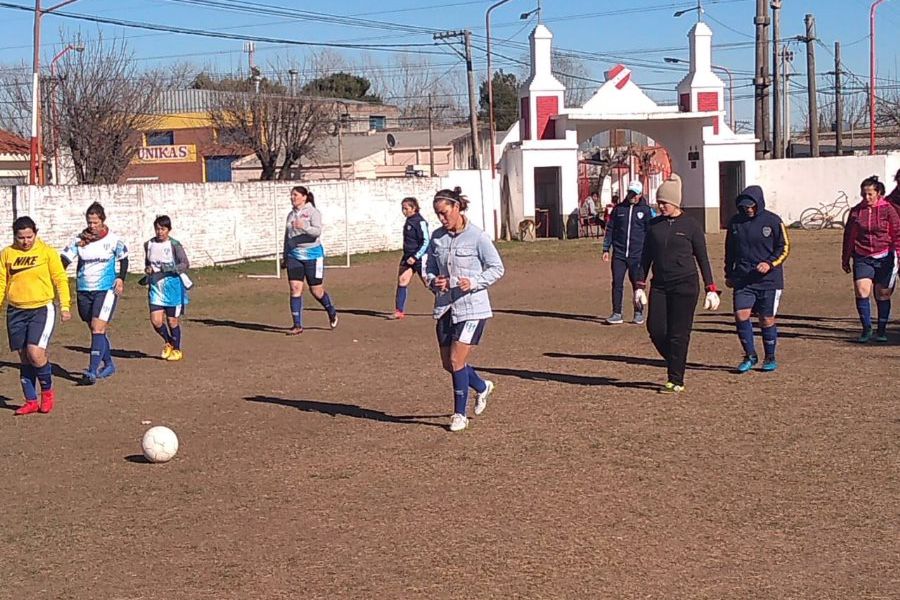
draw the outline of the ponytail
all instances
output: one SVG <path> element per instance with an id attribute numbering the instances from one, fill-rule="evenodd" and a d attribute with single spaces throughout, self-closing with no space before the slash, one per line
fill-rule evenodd
<path id="1" fill-rule="evenodd" d="M 309 191 L 305 186 L 294 186 L 291 191 L 299 193 L 306 197 L 306 201 L 315 207 L 315 200 L 313 192 Z"/>

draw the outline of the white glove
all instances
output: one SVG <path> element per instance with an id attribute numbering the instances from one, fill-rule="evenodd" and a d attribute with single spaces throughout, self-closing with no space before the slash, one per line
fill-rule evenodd
<path id="1" fill-rule="evenodd" d="M 645 307 L 649 303 L 645 292 L 643 289 L 639 289 L 634 292 L 634 302 L 636 306 L 641 306 Z"/>
<path id="2" fill-rule="evenodd" d="M 717 292 L 709 291 L 711 292 L 707 292 L 704 304 L 704 309 L 709 310 L 716 311 L 720 304 L 720 298 Z"/>

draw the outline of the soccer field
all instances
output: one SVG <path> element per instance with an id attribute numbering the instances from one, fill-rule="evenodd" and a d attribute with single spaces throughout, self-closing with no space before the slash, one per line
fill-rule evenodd
<path id="1" fill-rule="evenodd" d="M 59 325 L 52 346 L 58 405 L 50 415 L 11 416 L 21 399 L 15 355 L 7 353 L 1 368 L 0 471 L 5 507 L 0 516 L 0 599 L 552 598 L 890 598 L 900 591 L 900 382 L 900 336 L 896 318 L 887 345 L 859 346 L 850 277 L 840 270 L 840 232 L 794 232 L 780 312 L 779 371 L 733 374 L 741 356 L 726 291 L 719 313 L 697 313 L 684 394 L 674 397 L 654 393 L 666 375 L 642 326 L 600 324 L 609 311 L 609 271 L 596 240 L 499 245 L 508 273 L 491 292 L 496 314 L 471 362 L 498 386 L 487 411 L 460 434 L 445 430 L 452 408 L 450 377 L 440 367 L 427 291 L 413 282 L 407 320 L 390 322 L 398 253 L 356 257 L 352 269 L 328 269 L 325 283 L 341 315 L 336 331 L 307 291 L 304 335 L 285 337 L 290 321 L 286 281 L 245 277 L 271 271 L 271 263 L 191 272 L 196 283 L 184 328 L 185 360 L 172 364 L 158 359 L 161 343 L 147 321 L 145 289 L 130 280 L 110 333 L 120 373 L 89 388 L 74 385 L 86 362 L 90 335 L 80 321 Z M 174 428 L 182 446 L 172 463 L 153 465 L 140 460 L 140 440 L 149 423 Z M 721 287 L 722 234 L 709 236 L 715 276 Z"/>

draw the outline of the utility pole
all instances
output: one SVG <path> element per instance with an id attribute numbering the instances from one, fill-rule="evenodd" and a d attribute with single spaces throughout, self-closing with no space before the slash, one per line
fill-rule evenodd
<path id="1" fill-rule="evenodd" d="M 843 111 L 842 78 L 841 45 L 837 40 L 834 47 L 835 65 L 835 114 L 836 118 L 835 131 L 835 156 L 843 156 Z"/>
<path id="2" fill-rule="evenodd" d="M 790 79 L 793 74 L 793 67 L 792 63 L 794 56 L 793 51 L 783 46 L 781 55 L 782 63 L 782 70 L 784 79 L 784 83 L 782 93 L 782 104 L 784 128 L 783 143 L 783 156 L 787 157 L 787 151 L 790 146 L 792 132 L 791 117 Z"/>
<path id="3" fill-rule="evenodd" d="M 808 119 L 810 150 L 810 157 L 819 157 L 818 122 L 817 95 L 816 78 L 815 49 L 816 34 L 815 29 L 815 16 L 808 13 L 805 17 L 806 32 L 807 62 L 808 96 L 808 109 L 809 115 Z"/>
<path id="4" fill-rule="evenodd" d="M 290 68 L 288 72 L 290 79 L 290 92 L 292 96 L 296 96 L 296 85 L 298 72 L 295 68 Z"/>
<path id="5" fill-rule="evenodd" d="M 783 127 L 780 108 L 781 94 L 781 71 L 780 66 L 781 30 L 780 26 L 781 16 L 782 0 L 772 0 L 770 5 L 772 9 L 773 73 L 773 108 L 772 112 L 773 122 L 773 145 L 772 152 L 774 158 L 783 158 Z"/>
<path id="6" fill-rule="evenodd" d="M 435 170 L 433 136 L 433 97 L 431 93 L 428 94 L 428 134 L 429 152 L 430 174 L 431 178 L 436 176 Z"/>
<path id="7" fill-rule="evenodd" d="M 767 0 L 757 0 L 757 13 L 754 21 L 756 28 L 756 43 L 755 96 L 755 134 L 757 138 L 756 159 L 767 159 L 769 142 L 769 123 L 768 88 L 770 84 L 768 62 L 768 35 L 769 17 Z"/>
<path id="8" fill-rule="evenodd" d="M 469 116 L 472 152 L 473 154 L 470 163 L 470 169 L 480 170 L 480 146 L 478 134 L 475 77 L 472 55 L 471 36 L 471 32 L 467 30 L 463 31 L 450 31 L 434 34 L 433 39 L 438 40 L 462 37 L 464 41 L 465 51 L 464 57 L 466 61 L 470 115 Z"/>

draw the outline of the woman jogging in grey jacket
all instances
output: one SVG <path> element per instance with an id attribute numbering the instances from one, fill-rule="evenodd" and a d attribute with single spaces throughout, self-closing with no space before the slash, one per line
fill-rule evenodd
<path id="1" fill-rule="evenodd" d="M 452 376 L 454 396 L 454 410 L 449 427 L 450 431 L 461 431 L 469 425 L 466 412 L 470 386 L 476 393 L 474 415 L 481 415 L 494 388 L 493 382 L 481 379 L 476 372 L 467 362 L 472 346 L 477 346 L 483 334 L 487 319 L 493 317 L 487 288 L 501 278 L 504 273 L 504 267 L 499 254 L 487 234 L 469 221 L 464 214 L 469 202 L 458 187 L 453 190 L 440 190 L 434 197 L 433 207 L 442 225 L 432 236 L 426 263 L 426 282 L 436 294 L 433 315 L 437 322 L 436 331 L 443 366 Z"/>

